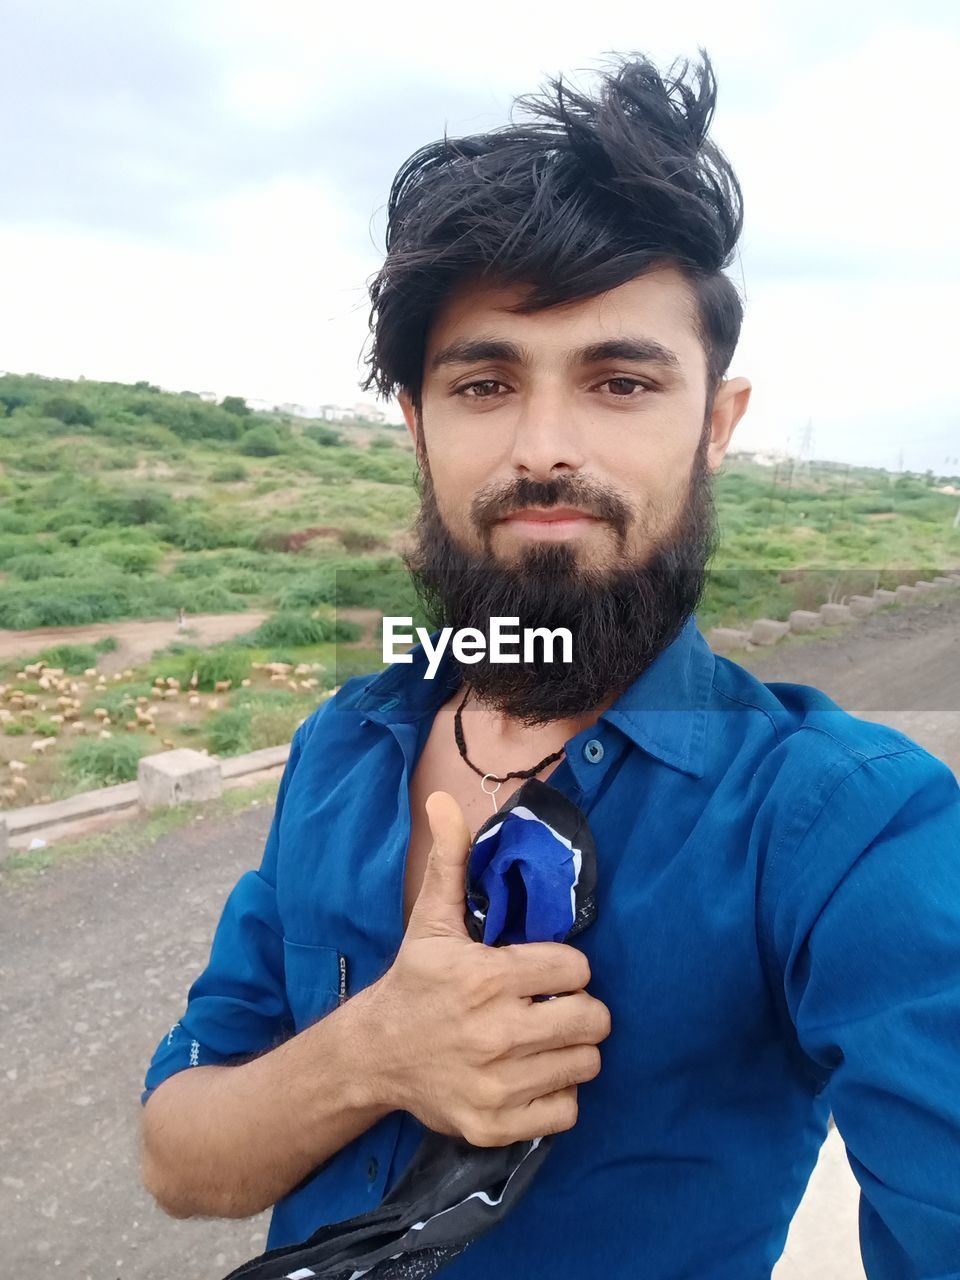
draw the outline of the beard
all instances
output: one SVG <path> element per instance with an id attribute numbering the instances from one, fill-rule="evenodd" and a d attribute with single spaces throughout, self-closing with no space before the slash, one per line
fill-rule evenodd
<path id="1" fill-rule="evenodd" d="M 482 551 L 465 549 L 449 531 L 440 513 L 426 456 L 420 455 L 421 506 L 413 531 L 413 544 L 403 557 L 425 611 L 434 627 L 475 628 L 487 636 L 491 617 L 518 618 L 520 628 L 568 628 L 572 638 L 572 662 L 546 662 L 542 650 L 534 659 L 494 664 L 486 654 L 475 664 L 458 663 L 463 682 L 479 702 L 526 725 L 535 726 L 584 714 L 627 689 L 677 636 L 703 596 L 707 564 L 717 545 L 717 525 L 711 477 L 706 460 L 709 431 L 703 430 L 684 497 L 667 532 L 634 561 L 623 559 L 633 513 L 620 496 L 585 479 L 566 475 L 544 482 L 521 478 L 494 491 L 481 490 L 471 507 L 471 521 L 480 536 Z M 529 506 L 575 506 L 607 521 L 616 535 L 620 564 L 607 569 L 579 564 L 576 547 L 562 543 L 536 543 L 522 548 L 515 560 L 505 564 L 494 555 L 489 541 L 496 519 Z"/>

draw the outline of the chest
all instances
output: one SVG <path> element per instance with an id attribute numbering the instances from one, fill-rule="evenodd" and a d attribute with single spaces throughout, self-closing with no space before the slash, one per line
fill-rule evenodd
<path id="1" fill-rule="evenodd" d="M 635 752 L 617 753 L 608 746 L 593 791 L 579 790 L 566 761 L 545 774 L 585 810 L 598 850 L 598 922 L 577 940 L 592 964 L 591 990 L 611 1008 L 620 1029 L 605 1051 L 610 1066 L 623 1053 L 624 1079 L 633 1079 L 639 1043 L 649 1064 L 675 1064 L 694 1053 L 703 1061 L 764 1015 L 765 992 L 756 939 L 757 848 L 748 807 L 743 802 L 745 779 L 731 770 L 708 788 Z M 477 777 L 461 760 L 450 735 L 431 731 L 421 745 L 414 729 L 391 732 L 372 725 L 360 730 L 354 751 L 320 750 L 301 761 L 285 809 L 279 835 L 277 888 L 283 932 L 299 952 L 312 948 L 338 954 L 346 966 L 348 995 L 377 979 L 394 958 L 420 886 L 432 839 L 423 806 L 431 791 L 443 789 L 459 801 L 472 836 L 494 810 Z M 496 797 L 502 803 L 521 783 L 511 780 Z"/>
<path id="2" fill-rule="evenodd" d="M 410 834 L 406 852 L 403 892 L 403 919 L 405 928 L 419 891 L 432 842 L 432 836 L 425 810 L 426 800 L 432 792 L 440 790 L 451 794 L 457 801 L 464 815 L 472 840 L 482 824 L 494 813 L 494 798 L 498 809 L 522 784 L 522 779 L 510 779 L 501 784 L 492 797 L 481 789 L 481 777 L 465 764 L 456 748 L 452 734 L 447 738 L 444 723 L 438 723 L 430 733 L 413 771 L 409 788 L 410 818 Z M 537 776 L 546 779 L 549 769 Z"/>

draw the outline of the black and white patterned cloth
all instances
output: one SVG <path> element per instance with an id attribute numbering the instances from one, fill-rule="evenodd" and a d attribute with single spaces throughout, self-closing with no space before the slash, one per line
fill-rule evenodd
<path id="1" fill-rule="evenodd" d="M 321 1228 L 302 1244 L 272 1250 L 234 1270 L 225 1280 L 424 1280 L 430 1277 L 506 1216 L 522 1197 L 551 1148 L 552 1135 L 516 1143 L 504 1148 L 477 1148 L 460 1139 L 427 1132 L 406 1171 L 377 1209 Z M 585 814 L 571 801 L 546 783 L 531 778 L 481 827 L 471 847 L 467 869 L 466 926 L 477 943 L 500 945 L 531 941 L 567 941 L 585 929 L 595 917 L 596 852 Z"/>

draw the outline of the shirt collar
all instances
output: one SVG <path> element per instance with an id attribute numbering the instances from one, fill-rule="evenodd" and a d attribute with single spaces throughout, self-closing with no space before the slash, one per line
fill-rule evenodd
<path id="1" fill-rule="evenodd" d="M 615 726 L 641 749 L 673 768 L 699 778 L 704 775 L 709 700 L 715 665 L 714 655 L 691 614 L 674 640 L 599 718 Z M 448 646 L 432 681 L 424 678 L 428 660 L 422 643 L 410 650 L 411 663 L 394 663 L 371 678 L 355 706 L 367 718 L 384 724 L 410 722 L 433 714 L 461 685 L 460 672 Z M 439 631 L 433 631 L 430 640 L 435 644 Z"/>

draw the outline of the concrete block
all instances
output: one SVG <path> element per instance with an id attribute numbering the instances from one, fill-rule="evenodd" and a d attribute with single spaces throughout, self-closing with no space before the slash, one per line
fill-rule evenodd
<path id="1" fill-rule="evenodd" d="M 877 603 L 872 596 L 853 595 L 848 598 L 848 604 L 854 617 L 859 618 L 867 617 L 875 611 Z"/>
<path id="2" fill-rule="evenodd" d="M 919 594 L 915 588 L 906 584 L 900 584 L 896 590 L 896 597 L 898 601 L 906 603 L 916 599 Z"/>
<path id="3" fill-rule="evenodd" d="M 750 634 L 745 631 L 731 628 L 715 627 L 709 631 L 707 638 L 710 645 L 716 652 L 722 653 L 746 649 L 750 640 Z"/>
<path id="4" fill-rule="evenodd" d="M 891 603 L 897 599 L 896 592 L 891 590 L 876 588 L 873 593 L 873 599 L 880 605 Z"/>
<path id="5" fill-rule="evenodd" d="M 936 585 L 930 581 L 920 580 L 914 584 L 915 590 L 919 592 L 924 593 L 937 590 Z"/>
<path id="6" fill-rule="evenodd" d="M 752 643 L 765 646 L 773 645 L 789 633 L 790 628 L 787 622 L 765 618 L 753 620 L 750 633 L 750 639 Z"/>
<path id="7" fill-rule="evenodd" d="M 10 851 L 9 838 L 9 830 L 5 818 L 0 815 L 0 860 L 6 857 Z"/>
<path id="8" fill-rule="evenodd" d="M 141 758 L 139 762 L 138 775 L 140 802 L 147 809 L 168 807 L 215 798 L 222 794 L 222 779 L 219 762 L 189 748 L 180 748 Z"/>
<path id="9" fill-rule="evenodd" d="M 825 625 L 839 625 L 853 620 L 854 616 L 848 605 L 837 603 L 824 603 L 820 609 L 820 616 Z"/>
<path id="10" fill-rule="evenodd" d="M 804 633 L 816 630 L 823 626 L 823 621 L 819 612 L 803 610 L 794 610 L 789 615 L 788 625 L 791 632 L 796 633 Z"/>
<path id="11" fill-rule="evenodd" d="M 960 578 L 955 578 L 947 576 L 937 576 L 932 579 L 933 584 L 939 587 L 955 588 L 960 587 Z"/>

